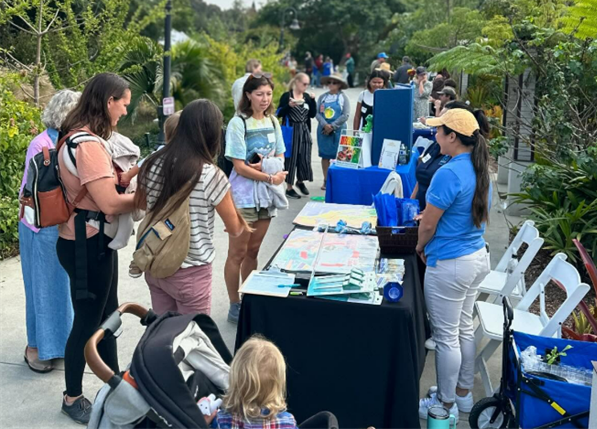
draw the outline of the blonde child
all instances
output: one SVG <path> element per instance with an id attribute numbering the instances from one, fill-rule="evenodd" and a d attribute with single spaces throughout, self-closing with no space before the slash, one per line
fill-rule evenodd
<path id="1" fill-rule="evenodd" d="M 164 123 L 165 144 L 168 144 L 174 134 L 180 118 L 181 111 L 177 111 L 177 112 L 168 117 Z M 128 186 L 132 179 L 138 175 L 140 168 L 145 160 L 144 158 L 136 164 L 136 165 L 126 172 L 122 173 L 119 178 L 121 186 Z M 129 275 L 134 278 L 138 278 L 142 275 L 142 271 L 131 261 L 129 268 Z M 166 145 L 159 145 L 154 152 L 154 153 L 162 149 Z"/>
<path id="2" fill-rule="evenodd" d="M 221 429 L 230 429 L 234 428 L 255 429 L 273 428 L 282 429 L 296 429 L 297 425 L 294 416 L 286 411 L 286 365 L 280 350 L 271 342 L 259 336 L 254 336 L 243 344 L 236 354 L 232 362 L 230 370 L 230 383 L 228 393 L 224 396 L 222 408 L 215 414 L 207 418 L 209 424 L 212 418 L 211 427 Z"/>

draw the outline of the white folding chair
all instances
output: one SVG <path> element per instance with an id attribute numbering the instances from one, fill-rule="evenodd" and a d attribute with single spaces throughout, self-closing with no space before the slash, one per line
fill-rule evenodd
<path id="1" fill-rule="evenodd" d="M 526 220 L 502 257 L 495 269 L 491 270 L 479 287 L 478 292 L 489 294 L 490 298 L 487 302 L 501 303 L 503 296 L 507 296 L 512 299 L 519 301 L 523 297 L 526 292 L 526 288 L 524 280 L 524 275 L 527 269 L 544 243 L 544 240 L 539 236 L 539 232 L 534 226 L 534 222 L 530 220 Z M 527 244 L 527 249 L 519 260 L 516 259 L 516 255 L 523 244 Z"/>
<path id="2" fill-rule="evenodd" d="M 581 282 L 580 276 L 575 267 L 566 261 L 566 255 L 558 253 L 550 262 L 515 308 L 512 329 L 521 332 L 546 337 L 561 336 L 561 325 L 572 312 L 590 289 L 589 285 Z M 476 372 L 480 372 L 487 396 L 491 396 L 494 392 L 486 363 L 502 342 L 503 334 L 503 309 L 502 304 L 477 301 L 475 305 L 480 323 L 475 333 L 477 348 L 484 336 L 490 340 L 477 355 L 475 363 Z M 552 279 L 557 281 L 564 287 L 567 297 L 551 318 L 547 314 L 545 308 L 545 287 Z M 540 301 L 540 315 L 531 314 L 528 309 L 538 296 Z"/>

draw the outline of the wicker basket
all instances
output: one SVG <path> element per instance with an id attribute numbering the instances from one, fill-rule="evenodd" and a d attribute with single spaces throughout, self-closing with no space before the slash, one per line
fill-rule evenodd
<path id="1" fill-rule="evenodd" d="M 385 227 L 377 226 L 376 228 L 381 254 L 407 254 L 414 253 L 418 240 L 418 227 Z"/>

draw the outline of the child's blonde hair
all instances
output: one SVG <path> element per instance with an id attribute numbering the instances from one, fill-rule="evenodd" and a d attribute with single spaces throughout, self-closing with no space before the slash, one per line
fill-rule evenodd
<path id="1" fill-rule="evenodd" d="M 224 407 L 230 414 L 239 416 L 244 420 L 256 419 L 262 417 L 262 409 L 269 409 L 268 417 L 272 418 L 286 409 L 286 365 L 280 350 L 271 342 L 259 336 L 253 336 L 238 350 L 232 362 L 230 370 L 230 383 L 228 392 L 224 399 Z"/>
<path id="2" fill-rule="evenodd" d="M 168 117 L 164 123 L 164 127 L 165 139 L 166 143 L 169 143 L 174 135 L 174 134 L 179 122 L 181 111 L 178 111 Z"/>

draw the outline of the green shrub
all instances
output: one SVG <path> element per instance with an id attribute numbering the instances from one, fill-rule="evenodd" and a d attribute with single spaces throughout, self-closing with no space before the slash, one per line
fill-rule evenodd
<path id="1" fill-rule="evenodd" d="M 10 88 L 17 84 L 22 80 L 17 74 L 0 74 L 0 258 L 13 253 L 18 241 L 18 194 L 24 170 L 24 163 L 29 142 L 44 128 L 41 122 L 41 111 L 37 108 L 17 99 Z"/>
<path id="2" fill-rule="evenodd" d="M 552 162 L 532 165 L 523 176 L 523 183 L 522 192 L 515 195 L 518 202 L 529 204 L 530 218 L 536 221 L 536 225 L 545 241 L 545 248 L 551 250 L 553 254 L 563 252 L 575 263 L 578 258 L 578 252 L 571 239 L 577 238 L 593 256 L 597 256 L 597 147 L 593 146 L 575 156 L 571 162 Z"/>

